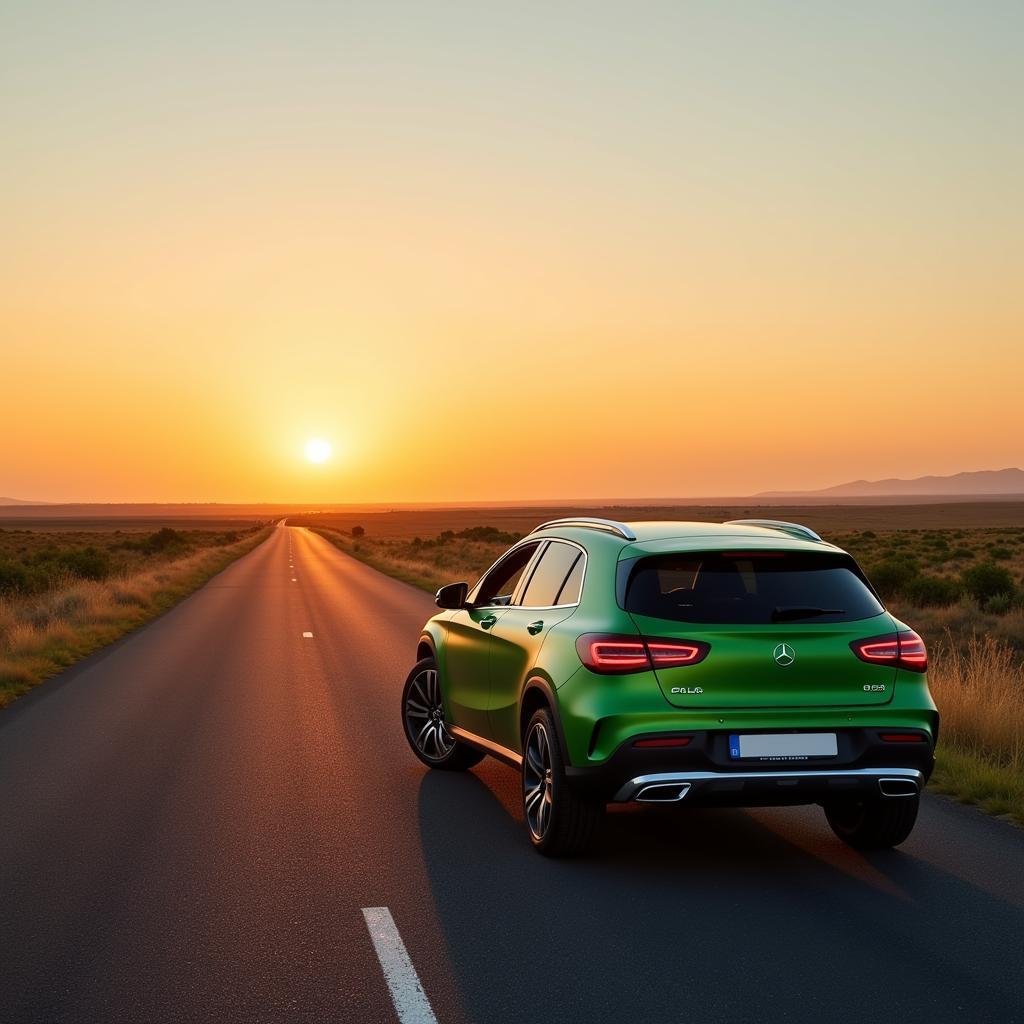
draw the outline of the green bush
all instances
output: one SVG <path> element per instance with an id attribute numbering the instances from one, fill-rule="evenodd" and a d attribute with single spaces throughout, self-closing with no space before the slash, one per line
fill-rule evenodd
<path id="1" fill-rule="evenodd" d="M 56 561 L 59 566 L 74 575 L 84 579 L 95 580 L 104 580 L 111 572 L 111 563 L 109 554 L 94 547 L 90 546 L 85 548 L 65 551 L 60 553 Z"/>
<path id="2" fill-rule="evenodd" d="M 919 577 L 920 572 L 918 563 L 913 559 L 905 557 L 894 556 L 876 564 L 868 574 L 874 586 L 883 597 L 890 598 L 904 594 L 913 581 Z"/>
<path id="3" fill-rule="evenodd" d="M 998 594 L 986 600 L 985 607 L 985 611 L 991 614 L 1002 615 L 1010 611 L 1014 606 L 1015 602 L 1013 597 L 1008 594 Z"/>
<path id="4" fill-rule="evenodd" d="M 991 599 L 1004 596 L 1011 601 L 1017 591 L 1013 577 L 1007 569 L 992 562 L 984 562 L 963 570 L 960 579 L 964 590 L 977 600 L 987 610 Z"/>
<path id="5" fill-rule="evenodd" d="M 975 552 L 970 548 L 963 546 L 955 548 L 952 552 L 952 557 L 955 559 L 975 559 Z"/>
<path id="6" fill-rule="evenodd" d="M 11 595 L 28 592 L 31 588 L 29 574 L 25 567 L 15 562 L 4 561 L 0 563 L 0 595 Z"/>
<path id="7" fill-rule="evenodd" d="M 1007 548 L 999 546 L 993 546 L 989 549 L 989 553 L 992 558 L 998 560 L 1008 560 L 1012 558 L 1012 552 Z"/>
<path id="8" fill-rule="evenodd" d="M 187 547 L 187 541 L 183 534 L 173 528 L 165 527 L 157 531 L 140 542 L 139 549 L 148 554 L 166 554 L 172 552 L 178 552 Z"/>
<path id="9" fill-rule="evenodd" d="M 464 541 L 501 544 L 507 545 L 514 543 L 520 539 L 522 535 L 517 533 L 504 532 L 492 526 L 478 526 L 466 528 L 460 531 L 444 530 L 435 539 L 414 538 L 410 545 L 417 548 L 429 548 L 442 546 L 454 541 Z"/>
<path id="10" fill-rule="evenodd" d="M 928 606 L 947 606 L 957 603 L 963 591 L 961 583 L 957 580 L 939 576 L 923 574 L 909 581 L 904 588 L 904 595 L 912 604 L 923 607 Z"/>

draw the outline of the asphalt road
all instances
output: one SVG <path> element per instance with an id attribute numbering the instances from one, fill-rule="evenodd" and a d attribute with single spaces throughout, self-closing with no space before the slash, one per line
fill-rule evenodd
<path id="1" fill-rule="evenodd" d="M 838 844 L 816 808 L 753 811 L 638 808 L 612 812 L 599 854 L 585 861 L 551 863 L 533 853 L 524 835 L 514 772 L 488 759 L 467 775 L 428 773 L 405 747 L 398 698 L 431 599 L 356 562 L 306 530 L 284 528 L 163 618 L 41 687 L 0 715 L 0 1022 L 394 1021 L 397 1014 L 361 909 L 387 906 L 439 1022 L 756 1021 L 1024 1021 L 1024 831 L 939 798 L 926 797 L 916 833 L 900 850 L 866 857 Z"/>

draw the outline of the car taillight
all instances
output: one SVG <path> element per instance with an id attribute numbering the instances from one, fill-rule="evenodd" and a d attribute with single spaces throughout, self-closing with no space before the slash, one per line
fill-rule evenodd
<path id="1" fill-rule="evenodd" d="M 669 668 L 695 664 L 703 660 L 710 650 L 710 645 L 702 641 L 636 637 L 599 634 L 584 634 L 577 639 L 576 645 L 578 654 L 583 664 L 592 671 L 605 674 L 638 672 L 658 668 Z"/>
<path id="2" fill-rule="evenodd" d="M 905 631 L 898 634 L 899 642 L 899 661 L 900 667 L 913 671 L 922 672 L 927 671 L 927 650 L 923 640 L 915 631 Z"/>
<path id="3" fill-rule="evenodd" d="M 913 733 L 881 733 L 880 737 L 884 742 L 897 743 L 924 742 L 926 737 Z"/>
<path id="4" fill-rule="evenodd" d="M 663 667 L 665 668 L 696 663 L 703 659 L 709 648 L 707 644 L 694 641 L 674 642 L 647 640 L 646 645 L 652 662 L 655 668 Z"/>
<path id="5" fill-rule="evenodd" d="M 857 657 L 868 663 L 894 666 L 916 672 L 925 672 L 927 668 L 927 651 L 923 640 L 915 631 L 909 630 L 897 633 L 854 641 L 850 646 Z"/>
<path id="6" fill-rule="evenodd" d="M 640 641 L 631 641 L 608 637 L 596 637 L 585 635 L 577 640 L 577 650 L 584 665 L 596 672 L 626 672 L 641 671 L 651 668 L 650 661 L 645 645 Z"/>

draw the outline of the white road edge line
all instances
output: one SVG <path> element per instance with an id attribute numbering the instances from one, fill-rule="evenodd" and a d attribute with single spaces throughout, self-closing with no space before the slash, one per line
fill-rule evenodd
<path id="1" fill-rule="evenodd" d="M 387 907 L 362 908 L 364 917 L 399 1019 L 402 1024 L 437 1024 L 437 1020 L 390 912 Z"/>
<path id="2" fill-rule="evenodd" d="M 303 638 L 313 638 L 313 633 L 309 631 L 305 631 L 301 634 Z"/>

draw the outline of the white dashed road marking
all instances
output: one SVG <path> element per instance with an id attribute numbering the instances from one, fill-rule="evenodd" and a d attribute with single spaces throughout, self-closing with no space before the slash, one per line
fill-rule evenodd
<path id="1" fill-rule="evenodd" d="M 305 631 L 301 634 L 303 638 L 313 638 L 313 633 L 309 631 Z"/>
<path id="2" fill-rule="evenodd" d="M 399 1020 L 403 1024 L 437 1024 L 437 1019 L 432 1009 L 390 912 L 387 907 L 363 908 L 362 912 L 385 977 Z"/>

